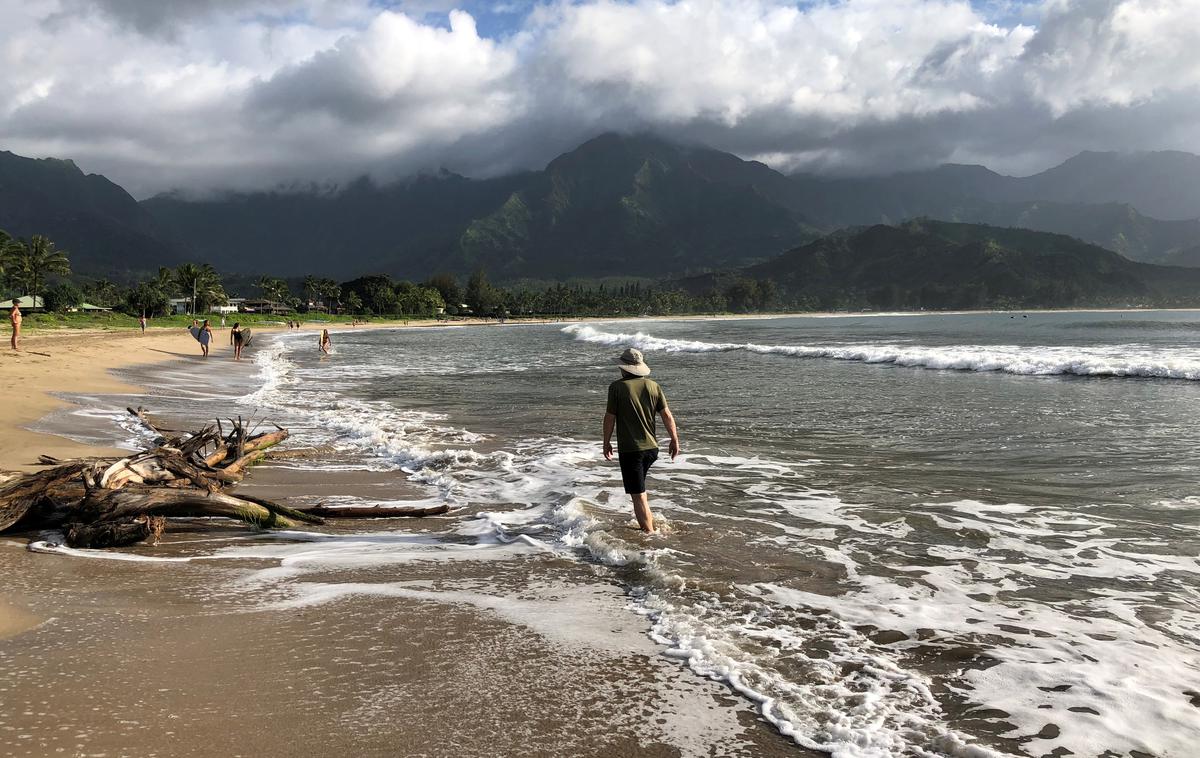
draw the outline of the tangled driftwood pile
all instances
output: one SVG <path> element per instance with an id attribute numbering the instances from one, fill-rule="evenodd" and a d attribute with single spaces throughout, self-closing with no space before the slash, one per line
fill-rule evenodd
<path id="1" fill-rule="evenodd" d="M 269 449 L 289 438 L 288 430 L 279 427 L 256 435 L 240 418 L 232 421 L 227 435 L 220 421 L 191 434 L 158 429 L 140 408 L 128 411 L 157 436 L 152 446 L 126 458 L 93 458 L 63 461 L 43 455 L 38 461 L 49 468 L 34 474 L 19 475 L 0 485 L 0 531 L 54 528 L 63 530 L 67 544 L 74 547 L 115 547 L 158 537 L 166 527 L 165 517 L 230 517 L 263 528 L 282 528 L 325 523 L 321 515 L 343 517 L 421 516 L 447 512 L 447 506 L 424 509 L 386 508 L 291 508 L 257 497 L 226 492 L 243 479 L 249 467 L 266 456 Z"/>

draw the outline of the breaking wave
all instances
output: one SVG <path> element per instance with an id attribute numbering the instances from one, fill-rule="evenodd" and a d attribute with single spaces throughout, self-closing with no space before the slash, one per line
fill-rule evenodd
<path id="1" fill-rule="evenodd" d="M 940 370 L 1005 373 L 1032 376 L 1131 377 L 1200 381 L 1200 352 L 1192 348 L 1155 348 L 1118 345 L 1085 347 L 996 345 L 963 345 L 929 346 L 872 343 L 821 345 L 772 345 L 751 343 L 709 342 L 660 338 L 640 331 L 632 334 L 604 332 L 587 325 L 573 324 L 561 330 L 583 342 L 617 346 L 632 346 L 645 351 L 682 353 L 741 352 L 802 358 L 824 359 Z"/>

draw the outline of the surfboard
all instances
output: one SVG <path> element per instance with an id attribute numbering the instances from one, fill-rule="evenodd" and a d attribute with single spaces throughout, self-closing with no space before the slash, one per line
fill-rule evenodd
<path id="1" fill-rule="evenodd" d="M 240 329 L 243 336 L 243 347 L 246 347 L 250 345 L 252 340 L 252 333 L 250 329 L 246 328 L 247 329 Z"/>
<path id="2" fill-rule="evenodd" d="M 200 328 L 195 326 L 191 326 L 187 328 L 189 332 L 199 343 L 200 339 Z"/>

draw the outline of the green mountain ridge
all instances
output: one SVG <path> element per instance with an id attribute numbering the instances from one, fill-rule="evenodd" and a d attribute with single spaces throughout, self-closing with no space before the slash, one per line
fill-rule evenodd
<path id="1" fill-rule="evenodd" d="M 194 255 L 224 270 L 255 271 L 266 269 L 262 259 L 270 254 L 273 271 L 285 276 L 332 268 L 338 276 L 374 271 L 417 278 L 439 269 L 465 273 L 483 266 L 497 279 L 554 279 L 619 275 L 650 277 L 685 271 L 702 271 L 765 259 L 818 233 L 780 199 L 791 189 L 790 180 L 765 166 L 705 148 L 685 147 L 652 137 L 625 137 L 612 134 L 599 137 L 553 160 L 543 171 L 478 181 L 449 173 L 380 187 L 364 178 L 337 193 L 271 192 L 226 195 L 197 201 L 164 194 L 141 203 L 175 238 L 187 240 Z"/>
<path id="2" fill-rule="evenodd" d="M 71 160 L 25 158 L 6 151 L 0 151 L 0 228 L 17 237 L 27 238 L 39 233 L 52 238 L 59 248 L 72 252 L 73 269 L 81 273 L 108 276 L 150 271 L 161 265 L 172 265 L 178 262 L 178 247 L 159 228 L 152 216 L 123 189 L 103 176 L 83 173 Z"/>
<path id="3" fill-rule="evenodd" d="M 340 188 L 314 187 L 191 198 L 169 192 L 138 203 L 104 177 L 84 174 L 69 161 L 33 160 L 0 152 L 0 227 L 22 237 L 41 232 L 72 252 L 77 271 L 108 275 L 149 270 L 185 259 L 208 262 L 230 274 L 321 275 L 348 278 L 374 272 L 420 280 L 439 270 L 465 274 L 483 267 L 495 281 L 558 281 L 577 279 L 678 277 L 748 267 L 839 229 L 898 223 L 918 217 L 1067 234 L 1144 262 L 1200 266 L 1200 157 L 1168 153 L 1117 154 L 1084 153 L 1047 172 L 1024 178 L 1006 177 L 982 166 L 952 165 L 879 177 L 841 179 L 780 173 L 763 164 L 702 146 L 678 144 L 652 135 L 603 134 L 554 159 L 544 169 L 479 181 L 445 171 L 384 185 L 363 177 Z M 1166 220 L 1152 217 L 1142 205 L 1171 212 L 1196 211 L 1194 217 Z"/>
<path id="4" fill-rule="evenodd" d="M 731 280 L 744 279 L 774 282 L 787 301 L 825 308 L 854 307 L 944 309 L 948 308 L 1149 305 L 1200 305 L 1200 270 L 1133 262 L 1111 251 L 1068 236 L 1020 229 L 922 219 L 896 226 L 878 225 L 839 232 L 786 252 L 775 259 L 728 274 L 683 279 L 678 284 L 695 294 L 727 286 Z"/>
<path id="5" fill-rule="evenodd" d="M 683 271 L 717 268 L 768 257 L 783 248 L 815 236 L 800 216 L 781 205 L 759 186 L 764 170 L 786 183 L 786 179 L 763 166 L 735 159 L 736 165 L 717 165 L 724 155 L 704 148 L 684 147 L 653 138 L 603 135 L 558 158 L 512 195 L 493 213 L 472 223 L 460 238 L 461 268 L 483 266 L 499 277 L 530 276 L 555 279 L 573 276 L 604 276 L 619 272 L 632 276 L 654 276 Z"/>
<path id="6" fill-rule="evenodd" d="M 1183 251 L 1195 246 L 1200 239 L 1200 220 L 1163 221 L 1146 216 L 1129 204 L 1081 204 L 1046 202 L 1002 203 L 980 203 L 961 204 L 942 213 L 928 215 L 950 221 L 1022 228 L 1068 235 L 1110 249 L 1136 261 L 1169 265 L 1194 265 Z"/>
<path id="7" fill-rule="evenodd" d="M 654 136 L 604 134 L 551 161 L 543 170 L 498 179 L 473 180 L 453 174 L 379 187 L 364 179 L 337 193 L 250 193 L 203 201 L 160 196 L 142 204 L 175 238 L 188 240 L 196 255 L 229 270 L 259 271 L 268 252 L 280 274 L 297 274 L 335 264 L 344 276 L 370 270 L 418 278 L 433 269 L 464 273 L 483 266 L 498 280 L 669 276 L 741 267 L 841 228 L 895 222 L 920 217 L 1065 233 L 1145 262 L 1192 264 L 1197 258 L 1181 253 L 1200 245 L 1200 192 L 1166 208 L 1161 191 L 1127 192 L 1120 183 L 1106 202 L 1080 202 L 1106 196 L 1104 188 L 1088 188 L 1087 174 L 1128 176 L 1136 187 L 1153 187 L 1152 173 L 1164 170 L 1176 187 L 1200 186 L 1200 163 L 1169 154 L 1081 154 L 1051 171 L 1025 178 L 1006 177 L 981 166 L 953 165 L 880 177 L 842 179 L 782 174 L 761 163 L 702 146 L 677 144 Z M 1193 220 L 1161 220 L 1146 214 L 1140 202 L 1174 211 L 1196 206 Z"/>

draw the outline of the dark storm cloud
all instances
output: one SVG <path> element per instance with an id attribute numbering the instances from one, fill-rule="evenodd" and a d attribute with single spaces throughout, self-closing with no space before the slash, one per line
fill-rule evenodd
<path id="1" fill-rule="evenodd" d="M 286 0 L 64 0 L 60 11 L 47 18 L 53 23 L 61 23 L 81 15 L 95 15 L 102 16 L 145 34 L 174 34 L 181 25 L 195 22 L 219 13 L 255 13 L 278 12 L 289 7 L 300 7 L 300 3 Z"/>

